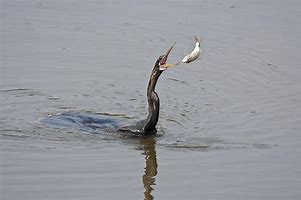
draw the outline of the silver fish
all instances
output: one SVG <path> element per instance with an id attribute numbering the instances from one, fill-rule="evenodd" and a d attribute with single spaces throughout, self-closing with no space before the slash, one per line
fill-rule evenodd
<path id="1" fill-rule="evenodd" d="M 201 51 L 200 47 L 201 39 L 196 37 L 195 35 L 195 43 L 196 41 L 195 47 L 192 52 L 185 56 L 182 60 L 183 63 L 189 63 L 197 59 L 200 55 Z"/>

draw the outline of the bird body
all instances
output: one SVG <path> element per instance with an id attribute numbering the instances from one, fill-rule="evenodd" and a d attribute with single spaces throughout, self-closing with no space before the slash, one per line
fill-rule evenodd
<path id="1" fill-rule="evenodd" d="M 199 57 L 201 52 L 200 45 L 201 40 L 199 38 L 195 37 L 195 41 L 196 41 L 195 47 L 192 52 L 186 55 L 182 60 L 183 63 L 189 63 L 195 60 Z"/>

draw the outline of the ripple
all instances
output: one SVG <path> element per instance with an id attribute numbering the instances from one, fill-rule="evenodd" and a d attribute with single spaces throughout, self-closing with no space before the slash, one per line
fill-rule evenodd
<path id="1" fill-rule="evenodd" d="M 0 92 L 8 92 L 21 91 L 27 91 L 32 89 L 20 88 L 14 88 L 12 89 L 8 89 L 0 90 Z"/>

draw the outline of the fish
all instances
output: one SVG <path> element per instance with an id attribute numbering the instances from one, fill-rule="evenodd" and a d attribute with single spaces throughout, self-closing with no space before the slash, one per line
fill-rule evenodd
<path id="1" fill-rule="evenodd" d="M 186 55 L 182 60 L 183 63 L 189 63 L 195 60 L 200 56 L 201 52 L 200 44 L 201 42 L 201 38 L 197 38 L 195 35 L 195 43 L 196 41 L 195 47 L 192 51 L 192 52 Z"/>

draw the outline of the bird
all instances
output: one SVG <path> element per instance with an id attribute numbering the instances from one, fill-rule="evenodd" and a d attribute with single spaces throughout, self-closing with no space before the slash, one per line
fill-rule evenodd
<path id="1" fill-rule="evenodd" d="M 157 59 L 152 70 L 149 80 L 147 88 L 148 113 L 148 114 L 147 118 L 143 120 L 138 122 L 134 125 L 129 126 L 125 126 L 117 129 L 117 132 L 122 134 L 123 133 L 129 133 L 133 136 L 139 136 L 152 135 L 156 133 L 157 133 L 157 131 L 156 126 L 159 118 L 160 104 L 160 100 L 158 95 L 155 90 L 156 85 L 159 78 L 162 73 L 163 72 L 170 67 L 175 66 L 172 64 L 168 64 L 167 61 L 169 55 L 173 48 L 175 44 L 175 43 L 169 48 L 168 48 L 166 52 Z"/>
<path id="2" fill-rule="evenodd" d="M 105 118 L 100 117 L 88 116 L 84 114 L 73 112 L 62 113 L 45 118 L 43 121 L 46 125 L 58 127 L 68 127 L 73 126 L 78 127 L 82 130 L 85 130 L 98 133 L 100 131 L 104 133 L 117 134 L 122 137 L 137 137 L 153 135 L 157 133 L 156 125 L 157 125 L 159 119 L 160 105 L 160 100 L 158 95 L 155 90 L 157 82 L 161 74 L 170 67 L 177 66 L 181 61 L 175 64 L 168 64 L 167 60 L 170 53 L 173 49 L 175 45 L 175 42 L 163 55 L 159 56 L 154 65 L 149 78 L 147 89 L 148 114 L 146 119 L 139 121 L 133 125 L 127 126 L 122 126 L 116 121 L 111 119 Z M 199 49 L 200 44 L 200 40 L 196 39 L 196 49 Z M 192 54 L 199 56 L 200 51 L 198 54 Z M 191 57 L 196 59 L 195 57 Z M 190 60 L 190 62 L 194 60 Z"/>

